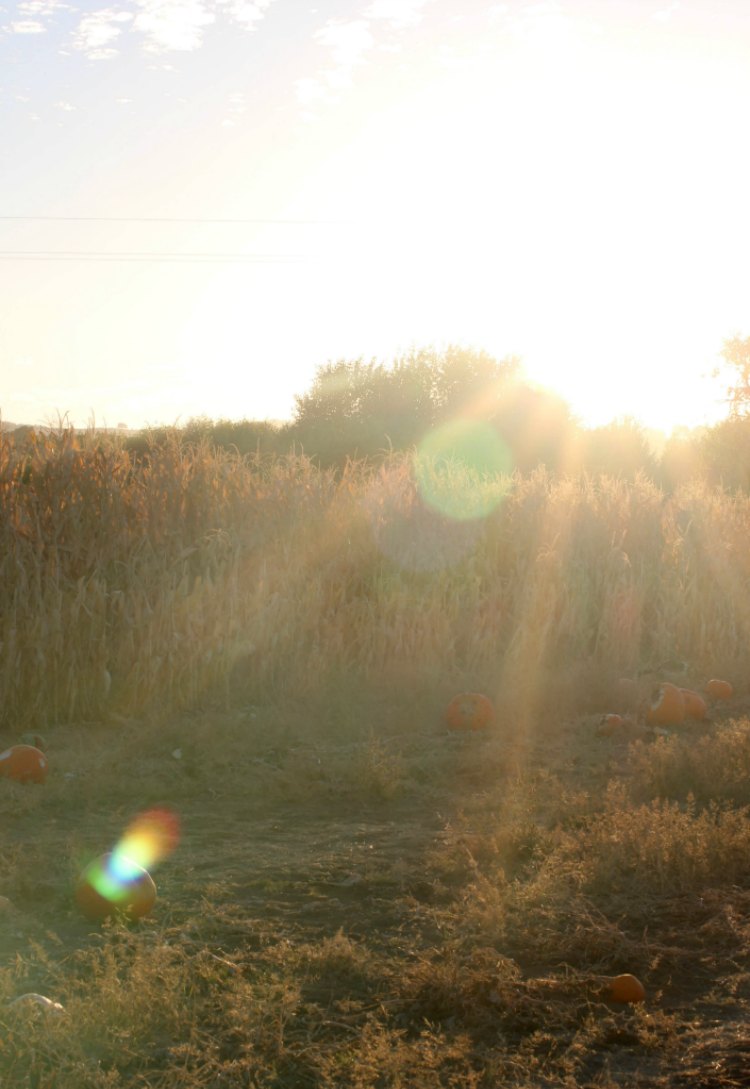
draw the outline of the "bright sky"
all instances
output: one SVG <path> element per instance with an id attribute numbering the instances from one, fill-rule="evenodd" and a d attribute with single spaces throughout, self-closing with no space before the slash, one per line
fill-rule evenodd
<path id="1" fill-rule="evenodd" d="M 75 425 L 183 423 L 191 416 L 285 419 L 321 364 L 339 358 L 392 359 L 412 347 L 457 343 L 521 357 L 529 377 L 557 388 L 587 424 L 630 413 L 654 428 L 711 421 L 721 416 L 722 381 L 709 377 L 725 337 L 750 334 L 750 62 L 750 4 L 745 0 L 507 0 L 119 0 L 103 4 L 58 0 L 0 0 L 0 411 L 5 421 L 43 424 L 65 413 Z"/>

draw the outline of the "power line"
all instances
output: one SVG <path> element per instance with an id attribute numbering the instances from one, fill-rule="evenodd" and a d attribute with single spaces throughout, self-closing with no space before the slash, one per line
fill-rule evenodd
<path id="1" fill-rule="evenodd" d="M 308 256 L 297 254 L 280 255 L 233 252 L 220 253 L 204 252 L 159 252 L 149 251 L 143 252 L 133 251 L 117 252 L 95 251 L 21 251 L 0 251 L 0 260 L 61 261 L 131 261 L 187 263 L 295 263 L 308 260 Z"/>
<path id="2" fill-rule="evenodd" d="M 251 218 L 215 218 L 193 217 L 120 217 L 98 216 L 44 216 L 0 215 L 0 221 L 55 222 L 96 222 L 119 223 L 174 223 L 244 225 L 322 225 L 343 224 L 349 221 L 333 219 L 317 219 Z"/>

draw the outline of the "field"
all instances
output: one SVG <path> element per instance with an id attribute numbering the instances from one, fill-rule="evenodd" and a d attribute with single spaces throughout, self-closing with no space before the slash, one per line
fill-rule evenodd
<path id="1" fill-rule="evenodd" d="M 0 1086 L 4 1089 L 291 1087 L 672 1086 L 721 1089 L 750 1085 L 750 702 L 746 683 L 748 501 L 697 487 L 666 497 L 646 481 L 519 479 L 496 481 L 437 480 L 435 490 L 486 502 L 486 517 L 462 521 L 422 504 L 405 462 L 324 475 L 300 458 L 262 464 L 172 442 L 138 465 L 114 447 L 62 433 L 26 450 L 0 447 L 0 623 L 2 632 L 0 745 L 14 745 L 26 730 L 42 733 L 52 769 L 45 786 L 0 782 Z M 183 834 L 175 852 L 154 869 L 159 899 L 144 921 L 91 924 L 75 908 L 72 888 L 83 864 L 114 844 L 134 815 L 155 804 L 178 812 Z M 602 711 L 637 711 L 653 683 L 680 667 L 681 681 L 699 688 L 710 675 L 734 681 L 735 699 L 712 707 L 709 719 L 643 738 L 597 736 Z M 442 719 L 446 701 L 461 690 L 487 691 L 497 706 L 497 722 L 484 733 L 450 732 Z M 646 1002 L 626 1006 L 606 1000 L 606 980 L 632 971 L 646 987 Z M 12 1000 L 31 991 L 63 1004 L 62 1014 Z"/>

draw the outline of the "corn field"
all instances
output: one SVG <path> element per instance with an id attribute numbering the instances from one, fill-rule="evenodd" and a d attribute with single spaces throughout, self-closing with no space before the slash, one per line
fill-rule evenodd
<path id="1" fill-rule="evenodd" d="M 645 477 L 630 483 L 608 476 L 553 478 L 543 471 L 487 480 L 457 467 L 437 474 L 425 502 L 410 458 L 398 456 L 377 467 L 353 461 L 339 474 L 320 470 L 301 454 L 267 459 L 184 442 L 177 432 L 135 459 L 114 438 L 62 428 L 17 445 L 10 435 L 0 437 L 0 724 L 14 727 L 167 712 L 214 699 L 290 695 L 303 699 L 343 677 L 351 684 L 480 685 L 503 705 L 528 714 L 557 701 L 570 685 L 604 692 L 619 679 L 670 656 L 685 658 L 695 670 L 735 676 L 747 667 L 750 629 L 750 501 L 694 482 L 667 497 Z M 453 499 L 450 516 L 431 501 L 443 492 Z M 467 509 L 483 511 L 481 518 L 461 516 L 461 499 L 474 496 Z"/>

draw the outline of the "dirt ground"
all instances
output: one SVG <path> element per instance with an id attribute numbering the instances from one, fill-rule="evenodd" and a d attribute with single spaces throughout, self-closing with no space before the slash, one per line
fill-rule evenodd
<path id="1" fill-rule="evenodd" d="M 111 1085 L 420 1086 L 540 1085 L 719 1088 L 750 1086 L 750 859 L 745 883 L 623 908 L 621 915 L 591 923 L 591 944 L 566 962 L 520 926 L 477 928 L 477 901 L 494 871 L 487 863 L 510 807 L 529 801 L 530 820 L 554 830 L 559 798 L 567 791 L 596 798 L 610 780 L 631 775 L 631 745 L 597 737 L 593 714 L 539 727 L 521 740 L 506 728 L 484 736 L 450 734 L 438 721 L 384 713 L 350 737 L 340 723 L 307 731 L 304 707 L 245 707 L 234 710 L 209 709 L 156 724 L 124 720 L 50 728 L 45 737 L 52 773 L 43 788 L 0 781 L 0 893 L 9 901 L 0 912 L 0 962 L 6 1006 L 19 993 L 39 991 L 76 1007 L 88 957 L 117 942 L 173 948 L 208 990 L 251 985 L 278 1012 L 274 1058 L 248 1060 L 229 1025 L 211 1030 L 223 1066 L 193 1081 L 168 1074 L 180 1041 L 145 1035 L 122 1068 L 110 1058 Z M 181 818 L 181 840 L 174 854 L 153 869 L 159 895 L 152 914 L 140 923 L 95 925 L 82 918 L 71 897 L 76 876 L 91 857 L 112 847 L 133 815 L 155 804 L 170 806 Z M 19 1047 L 0 1046 L 0 1087 L 67 1085 L 20 1057 Z M 601 978 L 631 966 L 647 988 L 647 1002 L 636 1006 L 607 1003 L 600 995 Z M 402 1060 L 363 1058 L 363 1039 L 390 1032 L 392 1057 L 402 1048 Z M 520 846 L 515 861 L 504 858 L 507 873 L 521 881 L 526 863 Z M 15 1040 L 11 1015 L 0 1013 L 0 1032 Z M 572 904 L 561 925 L 576 931 L 578 903 Z M 718 717 L 693 729 L 696 738 L 717 729 Z M 205 1015 L 202 996 L 195 992 L 196 1020 Z M 435 1053 L 426 1059 L 428 1036 Z"/>

